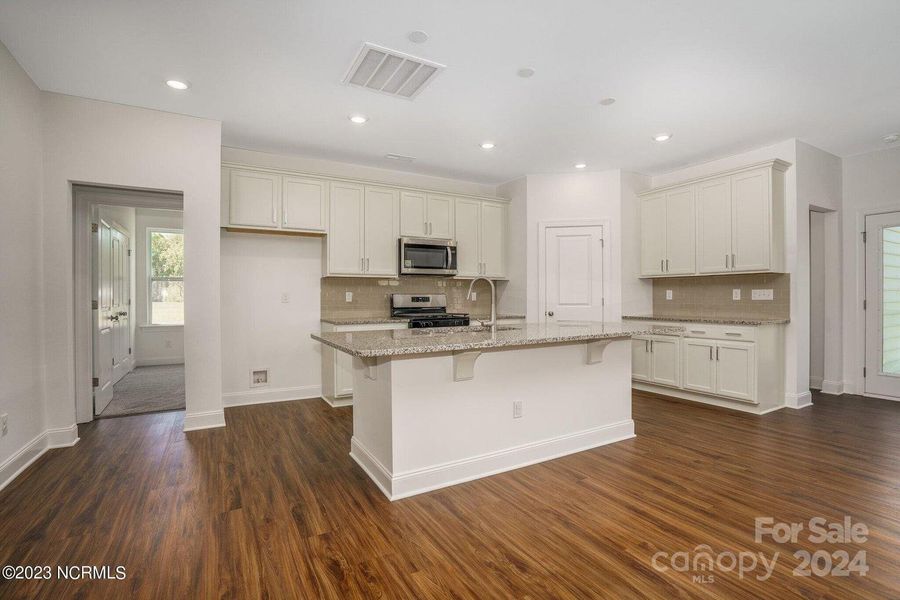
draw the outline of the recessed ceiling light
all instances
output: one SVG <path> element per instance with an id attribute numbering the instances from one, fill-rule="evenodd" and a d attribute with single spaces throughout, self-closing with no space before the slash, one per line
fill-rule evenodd
<path id="1" fill-rule="evenodd" d="M 578 163 L 574 165 L 574 168 L 579 169 L 583 169 L 587 167 L 586 163 Z"/>
<path id="2" fill-rule="evenodd" d="M 348 117 L 350 121 L 356 124 L 362 124 L 366 123 L 369 119 L 365 116 L 360 114 L 353 114 Z"/>
<path id="3" fill-rule="evenodd" d="M 890 134 L 883 137 L 882 141 L 887 144 L 891 144 L 895 143 L 900 140 L 900 134 L 894 133 L 895 134 Z"/>
<path id="4" fill-rule="evenodd" d="M 599 104 L 603 106 L 608 106 L 613 104 L 616 102 L 616 98 L 611 97 L 607 97 L 600 100 Z"/>
<path id="5" fill-rule="evenodd" d="M 669 140 L 672 136 L 672 134 L 666 133 L 662 133 L 658 134 L 653 137 L 654 141 L 659 142 L 664 142 Z"/>
<path id="6" fill-rule="evenodd" d="M 492 149 L 496 146 L 493 142 L 487 141 L 482 143 L 481 142 L 480 147 L 483 149 L 488 150 Z"/>
<path id="7" fill-rule="evenodd" d="M 416 30 L 409 33 L 407 38 L 412 42 L 419 44 L 424 43 L 429 39 L 429 35 L 425 32 L 420 30 Z"/>
<path id="8" fill-rule="evenodd" d="M 532 77 L 535 73 L 535 69 L 530 67 L 524 67 L 526 68 L 521 68 L 517 71 L 517 75 L 522 78 L 528 78 Z"/>
<path id="9" fill-rule="evenodd" d="M 187 90 L 191 85 L 187 82 L 171 79 L 166 81 L 166 85 L 173 89 L 180 90 Z"/>

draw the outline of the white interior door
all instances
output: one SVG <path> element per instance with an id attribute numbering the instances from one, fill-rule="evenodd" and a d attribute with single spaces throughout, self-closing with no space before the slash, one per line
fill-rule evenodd
<path id="1" fill-rule="evenodd" d="M 546 293 L 545 316 L 548 321 L 603 321 L 603 228 L 598 225 L 585 226 L 554 226 L 545 228 Z"/>
<path id="2" fill-rule="evenodd" d="M 94 321 L 93 344 L 94 414 L 100 414 L 112 399 L 113 393 L 113 357 L 112 300 L 113 296 L 112 283 L 112 228 L 107 222 L 100 220 L 97 225 L 93 255 L 92 276 L 93 281 Z"/>
<path id="3" fill-rule="evenodd" d="M 129 255 L 130 241 L 128 236 L 113 225 L 110 232 L 110 285 L 112 294 L 110 312 L 112 335 L 112 381 L 114 385 L 131 369 L 131 346 L 129 317 L 130 307 L 130 282 Z"/>
<path id="4" fill-rule="evenodd" d="M 900 398 L 900 212 L 866 216 L 866 325 L 865 394 L 870 395 Z"/>

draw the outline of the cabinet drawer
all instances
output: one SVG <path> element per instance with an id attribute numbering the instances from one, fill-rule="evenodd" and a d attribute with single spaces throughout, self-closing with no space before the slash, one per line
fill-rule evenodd
<path id="1" fill-rule="evenodd" d="M 693 338 L 726 340 L 741 341 L 756 341 L 757 337 L 757 328 L 750 326 L 734 326 L 715 324 L 691 323 L 684 323 L 684 337 Z"/>

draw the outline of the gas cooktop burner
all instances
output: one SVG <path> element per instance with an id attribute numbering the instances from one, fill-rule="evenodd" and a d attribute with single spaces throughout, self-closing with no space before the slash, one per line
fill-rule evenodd
<path id="1" fill-rule="evenodd" d="M 449 327 L 469 326 L 470 322 L 468 315 L 464 314 L 445 314 L 425 315 L 420 315 L 409 319 L 408 328 Z"/>
<path id="2" fill-rule="evenodd" d="M 395 318 L 409 318 L 409 328 L 450 327 L 468 326 L 470 323 L 468 314 L 462 313 L 446 313 L 447 302 L 445 294 L 392 294 L 391 301 L 391 316 Z"/>

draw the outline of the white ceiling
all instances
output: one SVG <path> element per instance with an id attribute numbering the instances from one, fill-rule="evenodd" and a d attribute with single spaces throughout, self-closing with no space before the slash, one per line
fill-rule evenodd
<path id="1" fill-rule="evenodd" d="M 900 129 L 900 3 L 896 0 L 642 0 L 315 0 L 307 1 L 191 0 L 4 0 L 0 5 L 0 37 L 41 89 L 222 120 L 224 145 L 337 159 L 495 184 L 528 173 L 571 172 L 574 162 L 587 161 L 589 170 L 621 168 L 652 174 L 795 136 L 842 157 L 884 147 L 880 137 Z M 341 79 L 364 40 L 446 64 L 448 68 L 413 102 L 343 85 Z M 169 78 L 185 78 L 193 84 L 189 92 L 174 92 L 162 83 Z M 407 40 L 407 33 L 421 28 L 432 38 L 421 46 Z M 406 166 L 383 158 L 387 152 L 419 158 Z M 346 120 L 354 111 L 368 115 L 371 121 L 359 127 Z M 675 135 L 667 144 L 654 143 L 651 136 L 665 130 Z M 538 71 L 530 80 L 515 76 L 523 65 Z M 484 139 L 497 142 L 490 153 L 478 147 Z M 606 95 L 619 100 L 608 108 L 597 104 Z"/>

